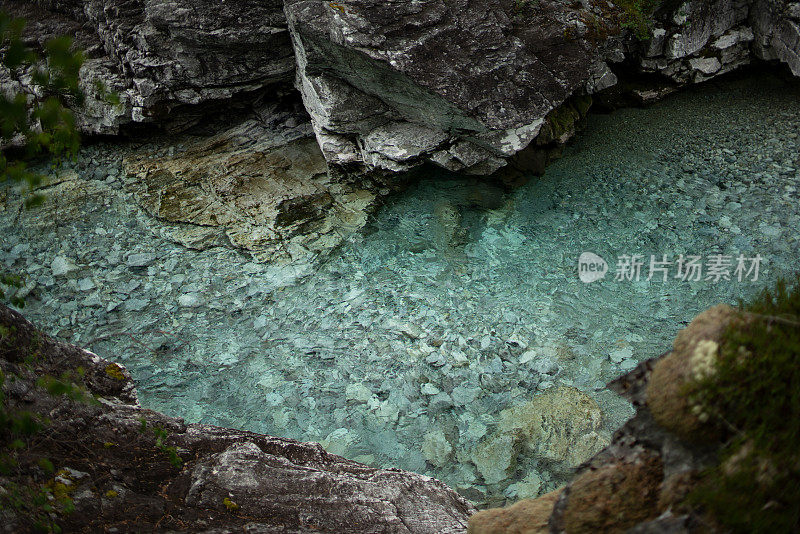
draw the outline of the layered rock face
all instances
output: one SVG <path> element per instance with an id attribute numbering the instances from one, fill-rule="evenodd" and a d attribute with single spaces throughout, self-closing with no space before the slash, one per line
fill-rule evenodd
<path id="1" fill-rule="evenodd" d="M 36 3 L 40 8 L 27 2 L 11 1 L 2 6 L 14 15 L 24 17 L 29 23 L 26 39 L 43 44 L 48 38 L 59 34 L 78 35 L 78 44 L 88 51 L 88 60 L 81 71 L 81 80 L 90 100 L 79 114 L 80 125 L 84 131 L 103 134 L 116 133 L 121 125 L 131 122 L 174 122 L 177 128 L 202 120 L 202 109 L 186 109 L 199 104 L 224 102 L 248 92 L 259 91 L 277 82 L 291 81 L 294 70 L 294 60 L 280 0 L 261 1 L 249 0 L 199 2 L 192 0 L 86 0 L 57 1 L 43 0 Z M 97 91 L 98 80 L 120 96 L 121 104 L 116 106 L 105 103 Z"/>
<path id="2" fill-rule="evenodd" d="M 651 39 L 640 47 L 637 61 L 641 72 L 661 74 L 679 85 L 700 82 L 731 71 L 757 60 L 779 61 L 786 64 L 796 76 L 800 73 L 800 4 L 738 0 L 716 0 L 712 2 L 693 0 L 683 3 L 673 11 L 662 13 L 653 30 Z"/>
<path id="3" fill-rule="evenodd" d="M 754 44 L 754 50 L 757 57 L 767 60 L 777 60 L 787 64 L 795 76 L 800 76 L 800 3 L 796 2 L 792 3 L 772 2 L 765 0 L 758 0 L 754 5 L 752 20 L 753 29 L 759 37 Z"/>
<path id="4" fill-rule="evenodd" d="M 504 165 L 506 159 L 527 146 L 540 133 L 546 115 L 576 93 L 590 93 L 615 83 L 615 78 L 600 57 L 598 44 L 590 42 L 585 18 L 589 12 L 561 2 L 516 3 L 509 0 L 479 2 L 431 0 L 409 3 L 388 3 L 371 0 L 357 0 L 342 5 L 314 0 L 288 0 L 286 10 L 297 59 L 297 82 L 326 160 L 344 167 L 403 171 L 428 160 L 446 169 L 473 174 L 490 174 Z"/>
<path id="5" fill-rule="evenodd" d="M 662 5 L 649 18 L 648 39 L 630 29 L 636 16 L 611 2 L 490 0 L 483 2 L 432 0 L 393 3 L 359 0 L 340 3 L 317 0 L 231 0 L 224 2 L 177 0 L 40 0 L 34 4 L 13 0 L 3 6 L 31 21 L 28 38 L 41 43 L 57 33 L 71 33 L 90 54 L 81 76 L 90 99 L 78 115 L 82 129 L 92 133 L 114 133 L 126 122 L 151 122 L 179 130 L 202 121 L 209 106 L 262 97 L 274 83 L 290 84 L 295 77 L 325 160 L 337 171 L 391 175 L 428 163 L 466 174 L 487 175 L 507 166 L 542 168 L 542 156 L 517 155 L 528 147 L 564 143 L 573 128 L 560 129 L 553 116 L 576 101 L 615 85 L 621 72 L 655 74 L 663 81 L 636 93 L 643 102 L 655 99 L 682 85 L 701 82 L 756 60 L 779 61 L 800 74 L 800 3 L 759 0 L 696 0 Z M 122 96 L 120 106 L 108 105 L 96 89 L 99 81 Z"/>
<path id="6" fill-rule="evenodd" d="M 643 73 L 660 75 L 664 81 L 638 95 L 644 101 L 654 100 L 682 85 L 700 82 L 750 63 L 754 58 L 784 61 L 797 73 L 798 43 L 797 4 L 755 3 L 744 0 L 691 0 L 673 8 L 661 7 L 653 16 L 652 38 L 640 43 L 627 29 L 631 15 L 606 2 L 516 2 L 500 0 L 479 3 L 432 0 L 394 5 L 372 0 L 356 0 L 342 4 L 311 0 L 286 0 L 286 12 L 297 59 L 297 83 L 312 120 L 317 139 L 328 162 L 346 169 L 388 172 L 403 171 L 426 162 L 467 174 L 490 174 L 503 167 L 521 150 L 559 139 L 564 132 L 551 135 L 552 118 L 570 98 L 585 97 L 618 83 L 614 71 L 633 69 Z M 533 162 L 515 156 L 510 163 L 522 167 Z"/>
<path id="7" fill-rule="evenodd" d="M 87 0 L 84 4 L 84 13 L 89 22 L 95 27 L 107 53 L 118 62 L 125 77 L 132 83 L 126 92 L 130 99 L 133 120 L 140 121 L 156 118 L 172 106 L 227 99 L 238 93 L 259 89 L 273 82 L 287 79 L 293 71 L 294 66 L 280 0 L 241 0 L 224 2 L 187 0 L 127 0 L 123 1 Z"/>
<path id="8" fill-rule="evenodd" d="M 131 375 L 122 367 L 77 347 L 58 342 L 41 333 L 17 313 L 0 305 L 0 360 L 3 417 L 48 416 L 43 428 L 15 456 L 20 463 L 0 473 L 0 532 L 38 531 L 31 526 L 37 521 L 57 525 L 66 532 L 82 530 L 228 532 L 450 533 L 463 532 L 472 506 L 438 480 L 394 469 L 375 469 L 327 453 L 318 445 L 198 424 L 186 425 L 183 421 L 140 408 Z M 55 498 L 49 511 L 36 509 L 24 496 L 47 487 Z M 54 377 L 68 385 L 69 396 L 53 392 Z M 10 491 L 16 491 L 24 505 L 6 506 Z M 73 512 L 63 513 L 65 502 L 72 502 Z M 39 459 L 52 458 L 52 466 Z"/>

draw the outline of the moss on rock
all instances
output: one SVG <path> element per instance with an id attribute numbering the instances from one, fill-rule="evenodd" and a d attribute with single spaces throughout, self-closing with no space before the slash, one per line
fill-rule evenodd
<path id="1" fill-rule="evenodd" d="M 686 390 L 686 396 L 699 404 L 702 411 L 721 423 L 730 438 L 721 451 L 719 464 L 703 472 L 700 482 L 687 499 L 720 526 L 720 530 L 735 532 L 800 532 L 800 526 L 800 349 L 800 277 L 790 292 L 784 282 L 779 282 L 774 291 L 765 291 L 754 301 L 740 310 L 738 319 L 729 322 L 721 336 L 719 350 L 711 372 L 698 377 Z"/>

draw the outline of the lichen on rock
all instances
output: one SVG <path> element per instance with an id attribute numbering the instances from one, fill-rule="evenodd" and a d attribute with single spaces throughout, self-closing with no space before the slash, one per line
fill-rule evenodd
<path id="1" fill-rule="evenodd" d="M 702 441 L 712 439 L 720 435 L 713 425 L 708 423 L 708 417 L 702 410 L 696 401 L 686 394 L 686 388 L 695 381 L 711 373 L 718 353 L 719 344 L 725 331 L 737 315 L 734 309 L 726 305 L 720 305 L 711 308 L 697 316 L 687 328 L 678 333 L 674 343 L 672 352 L 656 363 L 647 387 L 647 403 L 655 421 L 685 439 L 691 441 Z"/>

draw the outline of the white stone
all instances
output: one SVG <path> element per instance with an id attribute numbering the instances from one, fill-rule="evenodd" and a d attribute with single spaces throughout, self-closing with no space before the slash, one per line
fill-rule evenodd
<path id="1" fill-rule="evenodd" d="M 463 386 L 456 386 L 452 392 L 452 398 L 454 403 L 459 406 L 466 406 L 473 402 L 479 396 L 481 391 L 480 388 L 470 388 Z"/>
<path id="2" fill-rule="evenodd" d="M 96 286 L 94 282 L 91 278 L 87 277 L 78 281 L 78 289 L 82 291 L 89 291 L 95 288 Z"/>
<path id="3" fill-rule="evenodd" d="M 538 474 L 534 472 L 525 477 L 522 481 L 509 485 L 505 492 L 506 496 L 512 499 L 518 500 L 535 498 L 539 496 L 543 483 L 542 479 Z"/>
<path id="4" fill-rule="evenodd" d="M 442 430 L 437 428 L 426 433 L 423 438 L 422 453 L 426 460 L 436 467 L 445 467 L 449 463 L 453 450 L 452 446 L 447 439 Z"/>
<path id="5" fill-rule="evenodd" d="M 69 259 L 63 256 L 56 256 L 52 262 L 51 265 L 52 272 L 54 276 L 61 276 L 66 274 L 79 268 Z"/>
<path id="6" fill-rule="evenodd" d="M 664 45 L 666 37 L 666 30 L 663 28 L 655 28 L 652 33 L 652 37 L 648 45 L 648 50 L 646 54 L 647 57 L 654 57 L 662 55 L 664 50 Z"/>
<path id="7" fill-rule="evenodd" d="M 436 386 L 430 383 L 426 383 L 421 386 L 420 390 L 422 394 L 427 395 L 436 395 L 441 392 Z"/>
<path id="8" fill-rule="evenodd" d="M 134 268 L 143 267 L 150 265 L 156 258 L 155 254 L 149 253 L 141 253 L 139 254 L 133 254 L 128 257 L 126 261 L 127 265 Z"/>
<path id="9" fill-rule="evenodd" d="M 193 292 L 180 295 L 177 299 L 179 306 L 183 307 L 194 308 L 201 306 L 203 303 L 202 299 L 199 293 Z"/>
<path id="10" fill-rule="evenodd" d="M 124 306 L 125 310 L 130 311 L 140 311 L 146 307 L 149 303 L 149 301 L 145 299 L 130 299 L 124 302 Z"/>
<path id="11" fill-rule="evenodd" d="M 617 363 L 621 363 L 623 360 L 631 358 L 633 355 L 633 351 L 631 347 L 625 347 L 609 352 L 609 358 L 612 362 Z"/>
<path id="12" fill-rule="evenodd" d="M 345 395 L 348 400 L 354 401 L 360 403 L 367 403 L 371 399 L 373 395 L 372 391 L 361 383 L 354 383 L 348 385 L 345 390 Z"/>
<path id="13" fill-rule="evenodd" d="M 536 359 L 537 355 L 536 351 L 532 350 L 528 350 L 519 356 L 519 364 L 525 364 L 530 362 Z"/>
<path id="14" fill-rule="evenodd" d="M 329 453 L 341 456 L 345 455 L 346 453 L 357 440 L 357 437 L 352 434 L 347 428 L 338 428 L 330 433 L 326 438 L 320 441 L 320 445 Z"/>
<path id="15" fill-rule="evenodd" d="M 466 436 L 470 442 L 476 442 L 482 438 L 487 432 L 487 427 L 480 421 L 476 419 L 469 420 L 468 426 L 466 432 Z"/>
<path id="16" fill-rule="evenodd" d="M 701 58 L 691 59 L 689 62 L 692 69 L 708 75 L 718 72 L 722 66 L 719 60 L 715 57 L 711 57 L 707 58 Z"/>
<path id="17" fill-rule="evenodd" d="M 516 446 L 516 440 L 512 435 L 506 434 L 496 435 L 477 445 L 472 453 L 471 458 L 477 469 L 483 477 L 486 484 L 496 484 L 503 481 L 508 477 L 509 471 L 514 463 L 516 456 L 515 450 Z"/>

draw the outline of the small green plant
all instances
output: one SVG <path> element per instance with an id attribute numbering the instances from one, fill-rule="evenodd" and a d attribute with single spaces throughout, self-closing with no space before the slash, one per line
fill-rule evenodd
<path id="1" fill-rule="evenodd" d="M 169 435 L 168 431 L 162 427 L 158 426 L 149 427 L 147 421 L 144 417 L 140 417 L 140 433 L 146 433 L 149 428 L 151 429 L 156 438 L 155 446 L 167 456 L 171 464 L 176 467 L 181 467 L 183 464 L 183 460 L 178 456 L 176 447 L 172 446 L 167 446 L 165 442 Z"/>
<path id="2" fill-rule="evenodd" d="M 10 481 L 5 486 L 6 493 L 0 496 L 0 503 L 4 507 L 15 511 L 20 516 L 25 518 L 35 532 L 50 533 L 56 534 L 63 531 L 54 518 L 60 515 L 68 515 L 74 511 L 74 502 L 66 493 L 55 495 L 52 484 L 38 485 L 20 485 Z"/>
<path id="3" fill-rule="evenodd" d="M 52 462 L 48 458 L 42 457 L 37 460 L 37 464 L 48 474 L 55 472 L 55 468 Z"/>
<path id="4" fill-rule="evenodd" d="M 525 10 L 525 8 L 533 6 L 539 1 L 537 0 L 515 0 L 514 8 L 514 12 L 518 14 Z"/>
<path id="5" fill-rule="evenodd" d="M 29 411 L 13 410 L 8 409 L 6 405 L 4 392 L 2 388 L 7 376 L 0 369 L 0 437 L 3 443 L 7 443 L 9 448 L 14 449 L 24 448 L 25 444 L 24 440 L 37 433 L 43 427 L 39 416 Z"/>
<path id="6" fill-rule="evenodd" d="M 183 464 L 183 460 L 178 456 L 176 447 L 172 446 L 168 446 L 164 443 L 168 436 L 167 430 L 158 426 L 153 427 L 153 431 L 156 437 L 156 447 L 164 453 L 174 467 L 181 467 Z"/>
<path id="7" fill-rule="evenodd" d="M 73 158 L 78 152 L 80 138 L 76 128 L 74 115 L 67 107 L 68 103 L 81 104 L 85 97 L 79 85 L 79 71 L 85 59 L 83 52 L 73 49 L 73 39 L 68 36 L 55 37 L 44 45 L 45 56 L 41 57 L 24 43 L 22 36 L 26 22 L 22 19 L 14 18 L 0 10 L 0 47 L 2 51 L 2 65 L 17 79 L 25 72 L 38 90 L 33 95 L 22 92 L 14 94 L 0 94 L 0 145 L 5 147 L 0 154 L 0 181 L 8 180 L 26 185 L 30 191 L 42 184 L 43 176 L 28 170 L 26 161 L 41 155 L 49 155 L 57 165 L 63 158 Z M 25 201 L 29 207 L 40 204 L 44 199 L 41 195 L 33 194 Z"/>
<path id="8" fill-rule="evenodd" d="M 742 321 L 732 323 L 723 336 L 714 373 L 693 385 L 687 392 L 703 405 L 703 409 L 731 433 L 730 443 L 723 450 L 720 463 L 703 474 L 703 480 L 690 496 L 689 502 L 704 509 L 728 531 L 754 533 L 795 532 L 800 530 L 800 394 L 800 276 L 791 292 L 784 281 L 779 281 L 773 291 L 765 290 L 748 305 L 740 305 Z"/>
<path id="9" fill-rule="evenodd" d="M 31 87 L 29 91 L 0 91 L 0 184 L 20 185 L 25 194 L 25 206 L 30 209 L 43 203 L 45 196 L 34 191 L 44 183 L 44 175 L 29 170 L 28 161 L 47 156 L 55 170 L 64 160 L 76 158 L 80 144 L 80 136 L 70 106 L 81 106 L 86 98 L 80 84 L 80 70 L 85 60 L 84 52 L 76 48 L 71 36 L 55 37 L 44 44 L 41 55 L 28 46 L 22 38 L 26 20 L 12 17 L 0 9 L 0 62 L 13 79 L 29 79 Z M 0 272 L 0 300 L 8 299 L 11 304 L 21 309 L 24 305 L 24 299 L 16 295 L 22 286 L 22 279 L 17 274 Z M 109 90 L 98 80 L 95 89 L 98 98 L 112 105 L 120 105 L 119 96 Z"/>
<path id="10" fill-rule="evenodd" d="M 88 390 L 82 385 L 77 384 L 73 375 L 69 372 L 65 372 L 58 378 L 48 375 L 41 376 L 37 380 L 37 385 L 45 389 L 51 396 L 66 396 L 68 399 L 79 402 L 91 402 L 95 399 Z"/>
<path id="11" fill-rule="evenodd" d="M 105 369 L 106 374 L 113 379 L 121 381 L 125 379 L 125 377 L 119 365 L 114 363 L 110 363 L 112 364 L 107 365 Z"/>
<path id="12" fill-rule="evenodd" d="M 630 29 L 639 40 L 645 41 L 650 39 L 652 34 L 652 17 L 655 11 L 659 6 L 661 0 L 617 0 L 616 5 L 622 9 L 623 13 L 623 17 L 621 23 L 623 27 Z"/>
<path id="13" fill-rule="evenodd" d="M 225 497 L 223 500 L 223 504 L 229 512 L 234 512 L 239 510 L 240 506 L 229 498 L 230 497 Z"/>
<path id="14" fill-rule="evenodd" d="M 23 288 L 23 281 L 21 275 L 6 273 L 0 273 L 0 299 L 6 299 L 6 293 L 9 293 L 8 301 L 13 305 L 21 309 L 25 304 L 25 299 L 16 295 L 18 289 Z"/>

